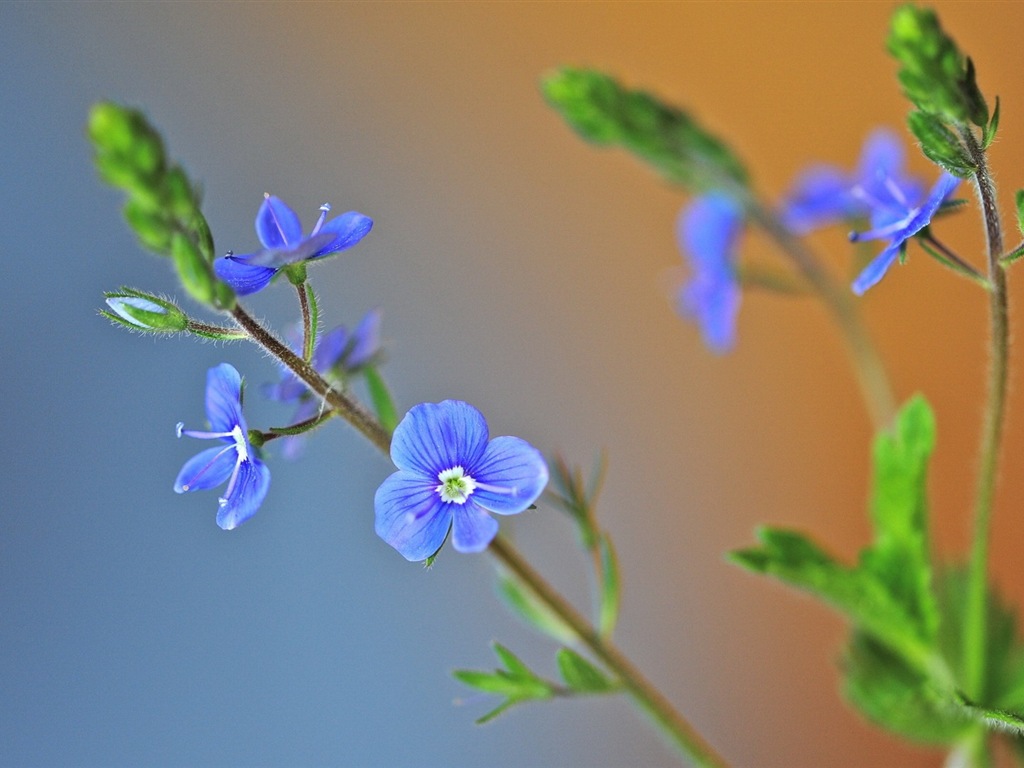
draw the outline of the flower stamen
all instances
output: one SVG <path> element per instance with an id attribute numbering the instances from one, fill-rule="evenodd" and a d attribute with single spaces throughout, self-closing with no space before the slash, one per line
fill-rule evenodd
<path id="1" fill-rule="evenodd" d="M 465 472 L 462 466 L 456 466 L 438 473 L 438 479 L 440 483 L 435 489 L 444 502 L 453 503 L 461 505 L 465 503 L 478 486 L 475 480 Z"/>

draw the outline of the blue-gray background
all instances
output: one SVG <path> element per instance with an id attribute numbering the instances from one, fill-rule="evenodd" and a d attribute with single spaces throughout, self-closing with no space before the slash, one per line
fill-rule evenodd
<path id="1" fill-rule="evenodd" d="M 626 588 L 620 642 L 735 765 L 773 766 L 940 765 L 941 755 L 904 746 L 865 724 L 840 702 L 833 663 L 844 629 L 826 610 L 724 565 L 721 552 L 748 542 L 754 524 L 770 521 L 808 528 L 849 557 L 863 541 L 867 426 L 839 344 L 815 305 L 754 295 L 744 304 L 737 352 L 716 360 L 671 312 L 674 218 L 683 199 L 623 156 L 586 148 L 542 105 L 537 75 L 561 62 L 597 65 L 695 108 L 759 167 L 762 186 L 773 194 L 811 157 L 852 164 L 865 133 L 879 123 L 899 128 L 904 111 L 883 46 L 887 6 L 643 4 L 91 4 L 0 3 L 0 161 L 3 463 L 0 484 L 0 764 L 13 766 L 262 765 L 473 766 L 668 765 L 672 756 L 624 701 L 562 702 L 526 707 L 483 729 L 470 724 L 489 702 L 451 703 L 469 693 L 449 678 L 451 668 L 491 666 L 490 641 L 500 638 L 540 670 L 553 673 L 553 646 L 510 619 L 494 599 L 489 559 L 446 552 L 431 571 L 408 564 L 372 535 L 372 494 L 391 467 L 352 431 L 333 424 L 314 437 L 299 464 L 271 459 L 273 487 L 258 517 L 229 535 L 214 526 L 215 494 L 173 495 L 170 485 L 181 463 L 202 445 L 173 439 L 175 422 L 201 423 L 204 370 L 229 360 L 254 384 L 275 377 L 274 365 L 248 347 L 131 337 L 97 316 L 102 292 L 123 284 L 174 294 L 168 265 L 141 252 L 119 218 L 120 196 L 96 181 L 82 128 L 90 103 L 104 97 L 142 106 L 168 137 L 171 152 L 201 181 L 219 250 L 253 248 L 252 220 L 264 190 L 289 200 L 308 224 L 323 200 L 372 215 L 376 229 L 361 246 L 313 273 L 328 324 L 353 323 L 371 306 L 383 306 L 389 377 L 401 406 L 448 397 L 470 400 L 487 414 L 494 434 L 513 433 L 586 464 L 605 446 L 611 461 L 603 518 L 620 546 Z M 962 551 L 981 381 L 985 302 L 918 255 L 868 298 L 869 315 L 902 396 L 923 388 L 936 404 L 941 430 L 935 512 L 939 551 Z M 1020 185 L 1022 92 L 1017 64 L 1019 8 L 949 5 L 943 17 L 975 59 L 983 88 L 1004 97 L 1004 132 L 994 152 L 1009 189 Z M 509 525 L 526 552 L 581 605 L 587 605 L 585 573 L 566 522 L 546 505 Z M 1007 472 L 994 550 L 996 572 L 1011 597 L 1024 591 L 1015 553 L 1024 530 L 1016 472 Z M 295 317 L 291 294 L 281 287 L 251 301 L 254 312 L 280 325 Z M 287 417 L 252 392 L 250 424 L 269 427 Z M 1012 410 L 1008 467 L 1021 449 L 1020 420 Z M 839 270 L 847 252 L 840 238 L 827 241 Z M 768 258 L 769 249 L 752 237 L 748 254 Z M 978 252 L 972 220 L 961 242 Z"/>

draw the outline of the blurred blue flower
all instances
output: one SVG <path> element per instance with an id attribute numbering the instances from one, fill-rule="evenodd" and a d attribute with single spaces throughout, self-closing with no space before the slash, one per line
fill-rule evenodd
<path id="1" fill-rule="evenodd" d="M 330 205 L 325 203 L 320 209 L 320 217 L 309 236 L 303 238 L 300 220 L 293 210 L 278 197 L 267 194 L 257 214 L 255 228 L 263 249 L 253 254 L 241 255 L 229 254 L 214 261 L 214 269 L 218 277 L 227 284 L 240 296 L 261 291 L 281 269 L 288 265 L 332 255 L 355 245 L 368 234 L 373 224 L 370 218 L 354 211 L 347 212 L 325 223 L 326 214 L 330 211 Z"/>
<path id="2" fill-rule="evenodd" d="M 379 355 L 381 347 L 380 336 L 381 309 L 371 309 L 350 333 L 345 326 L 339 326 L 321 335 L 314 350 L 311 363 L 316 371 L 330 380 L 344 380 L 356 374 Z M 277 383 L 264 386 L 263 392 L 269 399 L 286 403 L 299 403 L 293 418 L 293 425 L 316 417 L 322 403 L 288 368 L 283 368 L 281 378 Z M 282 438 L 282 455 L 288 459 L 295 459 L 300 455 L 304 439 L 301 434 Z M 301 345 L 301 340 L 296 339 L 292 344 L 293 351 L 297 351 Z"/>
<path id="3" fill-rule="evenodd" d="M 498 523 L 489 513 L 516 514 L 531 506 L 548 482 L 548 468 L 541 452 L 520 438 L 505 436 L 490 440 L 487 422 L 477 409 L 463 401 L 447 400 L 437 404 L 425 403 L 413 407 L 396 427 L 391 446 L 391 458 L 399 469 L 384 481 L 375 493 L 375 530 L 380 537 L 410 561 L 422 561 L 438 552 L 451 529 L 453 547 L 460 552 L 483 552 L 497 533 Z"/>
<path id="4" fill-rule="evenodd" d="M 805 234 L 819 227 L 859 217 L 868 217 L 878 208 L 899 207 L 902 200 L 919 200 L 925 188 L 919 180 L 903 172 L 904 152 L 902 143 L 894 133 L 885 129 L 879 129 L 870 134 L 865 142 L 857 170 L 851 174 L 829 165 L 815 165 L 800 175 L 782 204 L 781 217 L 785 226 L 794 234 Z"/>
<path id="5" fill-rule="evenodd" d="M 712 193 L 695 199 L 682 213 L 676 226 L 679 246 L 690 262 L 692 273 L 688 281 L 681 286 L 677 299 L 677 310 L 683 317 L 694 320 L 700 325 L 705 342 L 714 352 L 723 353 L 729 350 L 734 343 L 736 320 L 741 296 L 736 274 L 735 244 L 743 224 L 743 211 L 739 204 L 729 196 L 719 193 Z"/>
<path id="6" fill-rule="evenodd" d="M 852 285 L 853 292 L 860 295 L 877 283 L 904 249 L 907 240 L 929 225 L 932 217 L 959 184 L 959 179 L 944 171 L 923 201 L 918 198 L 908 198 L 899 194 L 899 188 L 893 185 L 891 191 L 892 201 L 881 201 L 868 198 L 872 204 L 871 219 L 872 228 L 868 231 L 851 233 L 850 238 L 853 242 L 876 239 L 885 239 L 890 242 L 883 251 L 863 269 Z"/>
<path id="7" fill-rule="evenodd" d="M 235 528 L 255 513 L 266 495 L 270 481 L 270 471 L 256 455 L 248 439 L 248 431 L 242 412 L 242 380 L 237 370 L 226 362 L 208 370 L 206 392 L 206 411 L 211 431 L 184 430 L 184 423 L 177 424 L 177 434 L 203 439 L 216 439 L 226 444 L 202 451 L 184 464 L 174 483 L 174 490 L 178 493 L 209 489 L 227 482 L 227 488 L 219 500 L 217 523 L 222 529 L 229 530 Z"/>

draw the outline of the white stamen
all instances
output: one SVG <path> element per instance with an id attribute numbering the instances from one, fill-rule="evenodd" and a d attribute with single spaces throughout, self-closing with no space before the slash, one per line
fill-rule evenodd
<path id="1" fill-rule="evenodd" d="M 471 476 L 467 475 L 462 466 L 456 466 L 438 473 L 438 479 L 440 483 L 435 489 L 443 501 L 458 504 L 464 504 L 477 487 L 477 483 Z"/>

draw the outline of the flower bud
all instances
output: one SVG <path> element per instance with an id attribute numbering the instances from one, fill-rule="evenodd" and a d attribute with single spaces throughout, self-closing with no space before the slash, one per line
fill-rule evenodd
<path id="1" fill-rule="evenodd" d="M 111 311 L 101 313 L 109 319 L 133 329 L 157 333 L 172 333 L 186 330 L 190 321 L 181 309 L 171 302 L 153 295 L 123 288 L 117 292 L 106 293 L 106 302 Z"/>

